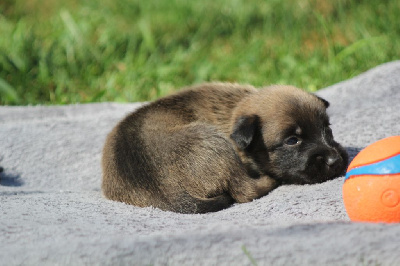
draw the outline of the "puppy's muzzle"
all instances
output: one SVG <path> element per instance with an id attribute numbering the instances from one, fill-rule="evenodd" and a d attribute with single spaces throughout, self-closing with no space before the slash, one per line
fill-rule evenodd
<path id="1" fill-rule="evenodd" d="M 331 178 L 333 177 L 341 174 L 340 172 L 342 168 L 343 162 L 343 158 L 342 158 L 337 150 L 333 148 L 325 148 L 327 149 L 319 150 L 313 157 L 315 157 L 314 162 L 322 175 L 326 178 Z"/>

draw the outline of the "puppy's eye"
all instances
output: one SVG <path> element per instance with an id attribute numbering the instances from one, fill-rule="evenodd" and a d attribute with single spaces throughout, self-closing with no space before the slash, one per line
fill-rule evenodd
<path id="1" fill-rule="evenodd" d="M 295 136 L 293 136 L 289 137 L 289 138 L 285 140 L 285 144 L 288 145 L 292 146 L 300 143 L 300 139 L 299 138 Z"/>

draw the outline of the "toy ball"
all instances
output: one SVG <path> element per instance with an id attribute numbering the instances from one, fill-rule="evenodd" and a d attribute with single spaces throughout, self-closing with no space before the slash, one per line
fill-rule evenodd
<path id="1" fill-rule="evenodd" d="M 344 203 L 348 216 L 352 221 L 367 222 L 382 222 L 391 223 L 400 222 L 400 136 L 393 136 L 378 141 L 368 146 L 364 149 L 353 159 L 348 168 L 343 186 L 343 197 Z"/>

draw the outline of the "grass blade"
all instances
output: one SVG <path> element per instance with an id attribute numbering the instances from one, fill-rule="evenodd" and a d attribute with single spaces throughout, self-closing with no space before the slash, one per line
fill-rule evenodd
<path id="1" fill-rule="evenodd" d="M 363 39 L 361 39 L 348 46 L 341 51 L 336 55 L 335 59 L 339 61 L 343 60 L 348 57 L 355 53 L 362 48 L 374 44 L 381 42 L 383 42 L 386 38 L 386 36 L 377 36 L 375 37 L 371 37 Z"/>
<path id="2" fill-rule="evenodd" d="M 246 249 L 245 244 L 244 246 L 243 244 L 242 249 L 245 254 L 249 259 L 251 263 L 253 266 L 257 266 L 258 265 L 255 259 L 251 256 L 250 252 Z"/>
<path id="3" fill-rule="evenodd" d="M 0 76 L 0 92 L 1 100 L 0 102 L 7 103 L 16 103 L 20 100 L 19 99 L 18 95 L 15 89 L 3 79 Z"/>

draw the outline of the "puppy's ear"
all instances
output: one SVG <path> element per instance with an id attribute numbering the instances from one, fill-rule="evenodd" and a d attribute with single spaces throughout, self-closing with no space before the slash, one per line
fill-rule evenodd
<path id="1" fill-rule="evenodd" d="M 316 95 L 315 96 L 324 103 L 326 109 L 327 108 L 330 106 L 330 103 L 326 100 Z"/>
<path id="2" fill-rule="evenodd" d="M 241 150 L 243 150 L 249 146 L 253 139 L 259 122 L 259 117 L 256 115 L 250 115 L 248 116 L 242 116 L 238 118 L 233 126 L 233 128 L 232 132 L 230 136 L 231 138 Z"/>

